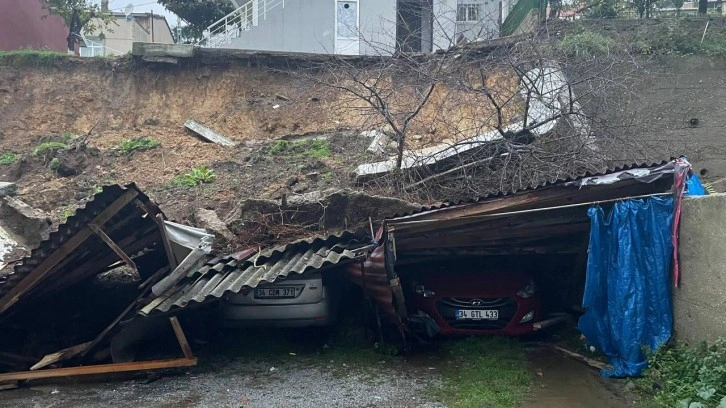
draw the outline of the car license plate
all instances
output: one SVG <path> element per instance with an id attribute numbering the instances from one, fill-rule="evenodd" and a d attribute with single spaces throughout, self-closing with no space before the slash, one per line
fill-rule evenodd
<path id="1" fill-rule="evenodd" d="M 465 310 L 461 309 L 457 311 L 456 318 L 459 320 L 498 320 L 498 310 Z"/>
<path id="2" fill-rule="evenodd" d="M 273 288 L 259 288 L 255 289 L 255 293 L 254 297 L 260 299 L 269 299 L 292 298 L 296 297 L 296 287 L 275 287 Z"/>

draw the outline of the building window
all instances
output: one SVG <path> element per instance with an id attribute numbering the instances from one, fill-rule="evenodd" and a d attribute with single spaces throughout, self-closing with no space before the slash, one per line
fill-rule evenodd
<path id="1" fill-rule="evenodd" d="M 79 47 L 80 57 L 95 57 L 104 56 L 104 49 L 103 40 L 99 38 L 87 37 L 85 40 L 86 47 Z"/>
<path id="2" fill-rule="evenodd" d="M 457 14 L 457 21 L 462 22 L 474 22 L 480 20 L 480 4 L 462 3 L 458 5 Z"/>

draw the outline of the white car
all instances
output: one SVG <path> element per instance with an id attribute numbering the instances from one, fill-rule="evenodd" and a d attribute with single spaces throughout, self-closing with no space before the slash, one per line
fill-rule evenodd
<path id="1" fill-rule="evenodd" d="M 223 299 L 220 309 L 221 313 L 221 325 L 228 328 L 251 327 L 293 327 L 326 326 L 331 324 L 335 321 L 337 299 L 335 287 L 324 285 L 324 280 L 320 272 L 300 274 L 292 274 L 283 280 L 279 280 L 273 284 L 263 284 L 242 293 L 229 295 Z"/>

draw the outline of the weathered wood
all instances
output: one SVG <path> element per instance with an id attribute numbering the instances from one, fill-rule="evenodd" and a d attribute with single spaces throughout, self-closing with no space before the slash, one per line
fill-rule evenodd
<path id="1" fill-rule="evenodd" d="M 83 228 L 42 262 L 21 281 L 0 299 L 0 313 L 4 312 L 16 303 L 24 294 L 35 286 L 48 274 L 50 270 L 64 259 L 93 234 L 92 230 L 87 226 Z M 134 189 L 128 190 L 90 222 L 97 225 L 102 225 L 115 215 L 138 195 L 138 191 Z"/>
<path id="2" fill-rule="evenodd" d="M 570 317 L 566 315 L 558 316 L 534 323 L 533 326 L 533 330 L 540 330 L 544 328 L 552 326 L 566 321 L 570 319 Z"/>
<path id="3" fill-rule="evenodd" d="M 607 364 L 589 358 L 582 355 L 563 348 L 558 346 L 553 346 L 554 349 L 559 351 L 565 355 L 578 361 L 586 364 L 596 369 L 601 370 L 612 370 L 613 367 Z"/>
<path id="4" fill-rule="evenodd" d="M 170 321 L 176 337 L 183 352 L 185 358 L 193 358 L 192 350 L 188 342 L 181 326 L 176 316 L 170 316 Z"/>
<path id="5" fill-rule="evenodd" d="M 134 42 L 132 45 L 132 56 L 151 57 L 165 57 L 188 58 L 193 57 L 195 53 L 194 46 L 190 44 L 172 44 L 152 43 Z"/>
<path id="6" fill-rule="evenodd" d="M 226 146 L 233 146 L 237 144 L 229 139 L 213 131 L 207 127 L 193 120 L 187 120 L 183 125 L 203 138 L 208 141 Z"/>
<path id="7" fill-rule="evenodd" d="M 136 272 L 139 272 L 133 260 L 107 235 L 101 228 L 94 224 L 89 224 L 88 227 L 112 249 L 126 264 Z"/>
<path id="8" fill-rule="evenodd" d="M 17 380 L 16 382 L 12 382 L 1 384 L 0 385 L 0 391 L 5 390 L 15 389 L 19 386 Z"/>
<path id="9" fill-rule="evenodd" d="M 163 216 L 162 214 L 158 214 L 153 218 L 159 229 L 169 264 L 170 270 L 174 270 L 178 265 L 178 263 L 172 249 L 171 244 L 166 233 Z"/>
<path id="10" fill-rule="evenodd" d="M 64 349 L 54 353 L 49 354 L 45 356 L 38 362 L 29 369 L 33 371 L 72 357 L 86 350 L 91 343 L 90 341 L 81 344 Z"/>
<path id="11" fill-rule="evenodd" d="M 198 363 L 196 358 L 181 358 L 177 359 L 148 361 L 139 362 L 121 363 L 97 365 L 31 371 L 7 373 L 0 374 L 0 382 L 16 381 L 63 377 L 128 372 L 174 368 L 195 366 Z"/>

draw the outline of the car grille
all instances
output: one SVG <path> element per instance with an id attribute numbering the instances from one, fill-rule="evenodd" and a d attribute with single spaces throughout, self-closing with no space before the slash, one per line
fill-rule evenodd
<path id="1" fill-rule="evenodd" d="M 454 329 L 465 330 L 499 330 L 505 328 L 514 316 L 517 309 L 517 304 L 515 300 L 509 297 L 485 298 L 460 298 L 448 297 L 437 300 L 436 307 L 438 312 L 449 326 Z M 498 310 L 499 319 L 495 320 L 456 320 L 456 311 L 459 309 L 465 309 L 470 310 L 477 309 Z M 471 302 L 478 299 L 480 304 L 473 306 Z"/>

